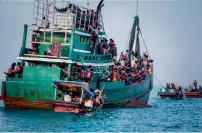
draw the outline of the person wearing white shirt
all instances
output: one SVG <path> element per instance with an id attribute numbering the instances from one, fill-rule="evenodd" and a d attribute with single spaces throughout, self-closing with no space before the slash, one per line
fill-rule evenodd
<path id="1" fill-rule="evenodd" d="M 71 102 L 71 96 L 68 94 L 67 93 L 64 97 L 64 101 L 69 102 Z"/>

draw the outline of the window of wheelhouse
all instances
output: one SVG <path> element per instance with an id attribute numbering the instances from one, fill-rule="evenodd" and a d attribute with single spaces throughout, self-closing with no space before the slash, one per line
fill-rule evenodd
<path id="1" fill-rule="evenodd" d="M 90 44 L 90 38 L 86 36 L 80 36 L 80 43 L 85 44 Z"/>

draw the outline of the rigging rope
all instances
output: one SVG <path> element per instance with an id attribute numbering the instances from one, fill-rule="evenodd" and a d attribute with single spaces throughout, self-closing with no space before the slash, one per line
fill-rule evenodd
<path id="1" fill-rule="evenodd" d="M 140 34 L 142 38 L 143 43 L 147 52 L 150 59 L 151 59 L 150 54 L 149 56 L 149 51 L 148 50 L 144 39 L 142 33 L 141 29 L 138 30 L 140 30 Z M 155 78 L 160 84 L 163 88 L 165 88 L 161 82 L 157 77 L 155 74 L 153 74 Z"/>

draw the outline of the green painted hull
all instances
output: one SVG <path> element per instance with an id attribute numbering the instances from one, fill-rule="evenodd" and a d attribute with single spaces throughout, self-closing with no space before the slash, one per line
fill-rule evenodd
<path id="1" fill-rule="evenodd" d="M 5 108 L 6 107 L 11 108 L 50 108 L 51 110 L 51 105 L 43 106 L 38 106 L 41 104 L 48 104 L 45 102 L 49 101 L 54 100 L 57 92 L 55 92 L 55 90 L 52 85 L 52 79 L 43 80 L 37 79 L 27 80 L 29 79 L 23 78 L 7 78 L 7 80 L 2 84 L 3 92 L 2 91 Z M 145 105 L 148 103 L 150 91 L 151 91 L 153 82 L 152 83 L 153 76 L 151 75 L 152 76 L 147 76 L 146 80 L 145 80 L 140 83 L 135 84 L 130 86 L 125 86 L 125 82 L 101 82 L 101 87 L 105 88 L 103 92 L 106 97 L 104 107 L 113 107 L 117 106 L 122 107 L 133 107 L 138 106 Z M 95 88 L 96 82 L 92 82 L 93 88 Z M 34 104 L 33 106 L 31 105 Z"/>

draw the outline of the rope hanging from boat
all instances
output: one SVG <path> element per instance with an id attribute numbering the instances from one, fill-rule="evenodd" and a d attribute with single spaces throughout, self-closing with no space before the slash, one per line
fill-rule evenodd
<path id="1" fill-rule="evenodd" d="M 150 55 L 148 50 L 143 36 L 142 33 L 141 28 L 140 30 L 140 34 L 142 38 L 143 43 L 147 52 L 150 59 L 151 59 Z M 161 82 L 157 77 L 155 74 L 153 74 L 155 78 L 160 84 L 163 88 L 164 88 L 163 84 Z"/>
<path id="2" fill-rule="evenodd" d="M 128 36 L 128 35 L 126 43 L 123 49 L 121 52 L 124 52 L 128 43 L 131 34 L 131 30 Z M 120 57 L 119 57 L 120 58 Z M 120 60 L 120 59 L 119 60 Z"/>

